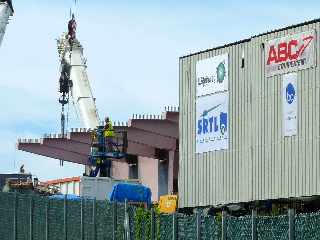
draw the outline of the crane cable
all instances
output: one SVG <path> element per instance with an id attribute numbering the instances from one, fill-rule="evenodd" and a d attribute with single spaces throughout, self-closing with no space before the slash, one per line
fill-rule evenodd
<path id="1" fill-rule="evenodd" d="M 74 0 L 71 2 L 73 2 L 70 8 L 69 14 L 71 19 L 72 15 L 73 13 L 74 15 L 77 6 L 78 0 Z"/>
<path id="2" fill-rule="evenodd" d="M 70 100 L 69 95 L 70 95 L 68 92 L 68 98 L 69 100 L 67 104 L 67 108 L 66 123 L 66 128 L 65 132 L 69 131 L 67 130 L 69 126 L 69 112 Z"/>

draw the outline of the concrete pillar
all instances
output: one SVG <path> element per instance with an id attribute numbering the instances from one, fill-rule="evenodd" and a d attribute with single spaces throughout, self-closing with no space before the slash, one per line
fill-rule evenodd
<path id="1" fill-rule="evenodd" d="M 124 162 L 121 162 L 115 161 L 112 163 L 111 172 L 111 176 L 112 178 L 121 179 L 128 179 L 129 177 L 129 167 L 128 163 Z"/>
<path id="2" fill-rule="evenodd" d="M 158 201 L 159 199 L 159 171 L 159 160 L 157 159 L 138 156 L 138 164 L 139 178 L 142 184 L 146 185 L 147 186 L 151 189 L 152 193 L 152 201 Z"/>
<path id="3" fill-rule="evenodd" d="M 175 155 L 175 151 L 171 150 L 170 152 L 169 150 L 169 155 L 168 172 L 168 193 L 171 194 L 169 193 L 173 192 L 173 187 L 174 171 L 174 167 Z"/>
<path id="4" fill-rule="evenodd" d="M 169 155 L 168 172 L 168 193 L 174 192 L 178 190 L 179 189 L 174 189 L 174 179 L 178 179 L 179 160 L 179 152 L 177 151 L 171 150 L 170 152 L 169 150 Z"/>

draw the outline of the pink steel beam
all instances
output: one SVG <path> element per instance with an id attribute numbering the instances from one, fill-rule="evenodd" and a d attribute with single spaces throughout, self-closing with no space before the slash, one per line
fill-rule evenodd
<path id="1" fill-rule="evenodd" d="M 164 119 L 178 123 L 179 123 L 179 112 L 169 112 L 171 111 L 167 112 L 169 111 L 163 113 L 163 117 Z"/>
<path id="2" fill-rule="evenodd" d="M 144 127 L 139 122 L 139 129 L 132 126 L 126 128 L 127 132 L 128 141 L 130 142 L 148 146 L 154 148 L 158 148 L 172 150 L 176 149 L 176 138 L 170 137 L 164 135 L 160 135 L 156 132 L 161 132 L 163 128 L 163 132 L 169 134 L 165 127 L 170 127 L 164 123 L 161 129 L 157 129 L 156 125 L 154 121 L 159 121 L 157 120 L 144 120 L 138 119 L 140 120 L 134 120 L 135 123 L 141 121 L 141 123 L 145 123 L 147 125 Z M 90 143 L 90 133 L 85 131 L 82 132 L 72 133 L 69 134 L 71 139 L 77 141 L 81 141 Z M 146 122 L 154 122 L 152 123 L 156 126 L 152 126 L 152 125 Z M 119 130 L 121 127 L 115 127 L 115 130 Z M 169 128 L 170 131 L 174 128 Z M 149 130 L 155 130 L 153 131 L 147 131 Z M 170 124 L 170 122 L 167 123 Z"/>
<path id="3" fill-rule="evenodd" d="M 128 153 L 140 156 L 149 157 L 153 158 L 155 154 L 155 148 L 174 150 L 176 149 L 176 141 L 178 137 L 178 127 L 177 125 L 179 113 L 177 112 L 165 112 L 164 114 L 166 119 L 162 120 L 158 119 L 135 119 L 131 120 L 130 126 L 114 126 L 115 130 L 127 130 L 128 140 Z M 79 129 L 79 131 L 69 133 L 65 139 L 56 135 L 49 135 L 41 140 L 41 142 L 24 141 L 18 143 L 18 149 L 24 151 L 48 157 L 59 159 L 66 161 L 83 164 L 87 164 L 87 160 L 90 149 L 91 140 L 90 138 L 90 134 L 87 129 Z"/>
<path id="4" fill-rule="evenodd" d="M 72 139 L 61 139 L 47 138 L 42 140 L 42 142 L 19 142 L 17 148 L 20 150 L 43 156 L 49 157 L 66 161 L 85 165 L 88 164 L 88 157 L 90 149 L 89 143 L 85 144 L 76 140 Z M 132 142 L 129 141 L 127 153 L 130 154 L 148 157 L 154 157 L 155 150 L 154 148 Z"/>
<path id="5" fill-rule="evenodd" d="M 135 136 L 131 134 L 131 137 L 128 136 L 128 153 L 130 154 L 143 156 L 148 157 L 154 157 L 155 149 L 156 146 L 150 146 L 150 143 L 146 144 L 145 140 L 143 143 L 142 143 L 138 141 L 139 140 L 133 137 Z M 70 136 L 70 140 L 72 140 L 74 145 L 76 142 L 80 142 L 80 144 L 87 143 L 89 146 L 91 142 L 90 138 L 90 134 L 87 132 L 79 132 L 75 133 L 71 133 Z M 127 130 L 128 132 L 132 132 L 132 128 L 128 128 Z M 157 137 L 153 133 L 152 137 L 156 138 Z"/>
<path id="6" fill-rule="evenodd" d="M 89 132 L 72 132 L 69 134 L 69 138 L 75 141 L 81 142 L 83 143 L 90 144 L 91 142 L 91 137 Z"/>
<path id="7" fill-rule="evenodd" d="M 67 151 L 71 151 L 88 156 L 89 150 L 90 152 L 90 147 L 89 143 L 85 143 L 81 141 L 73 141 L 73 139 L 65 139 L 67 138 L 61 139 L 54 139 L 46 138 L 42 140 L 43 144 L 52 148 L 57 148 L 62 149 Z"/>
<path id="8" fill-rule="evenodd" d="M 130 130 L 131 127 L 149 132 L 162 136 L 165 136 L 178 139 L 179 135 L 179 127 L 177 123 L 170 121 L 166 120 L 154 119 L 130 119 L 128 125 Z"/>
<path id="9" fill-rule="evenodd" d="M 128 128 L 127 134 L 128 140 L 134 142 L 153 147 L 163 149 L 168 149 L 168 150 L 172 149 L 172 150 L 176 149 L 176 140 L 177 139 L 164 136 L 162 136 L 155 134 L 151 132 L 143 131 L 139 129 L 132 127 Z"/>
<path id="10" fill-rule="evenodd" d="M 80 164 L 86 164 L 88 159 L 88 155 L 78 153 L 71 151 L 67 151 L 61 148 L 52 147 L 38 143 L 18 143 L 18 149 L 27 152 L 56 159 L 67 161 Z"/>
<path id="11" fill-rule="evenodd" d="M 155 154 L 155 150 L 154 148 L 149 146 L 143 145 L 129 141 L 128 142 L 128 146 L 127 153 L 129 154 L 141 156 L 152 158 L 154 158 Z"/>

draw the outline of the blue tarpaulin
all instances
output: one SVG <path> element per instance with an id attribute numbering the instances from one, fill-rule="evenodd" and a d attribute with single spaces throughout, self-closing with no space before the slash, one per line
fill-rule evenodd
<path id="1" fill-rule="evenodd" d="M 66 196 L 66 200 L 80 200 L 81 198 L 79 196 L 70 194 L 65 195 L 61 194 L 57 194 L 55 195 L 49 196 L 49 199 L 51 199 L 64 200 Z"/>
<path id="2" fill-rule="evenodd" d="M 137 184 L 123 183 L 119 183 L 115 185 L 114 184 L 113 189 L 109 195 L 109 201 L 124 202 L 126 198 L 128 202 L 144 202 L 148 204 L 148 207 L 151 203 L 151 192 L 150 188 L 147 187 L 142 185 Z"/>

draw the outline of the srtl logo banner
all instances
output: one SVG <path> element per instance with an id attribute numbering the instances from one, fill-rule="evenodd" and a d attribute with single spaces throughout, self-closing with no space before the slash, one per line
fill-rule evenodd
<path id="1" fill-rule="evenodd" d="M 196 153 L 201 153 L 220 150 L 228 149 L 228 136 L 229 128 L 228 123 L 229 119 L 228 112 L 228 99 L 229 95 L 228 92 L 224 92 L 202 97 L 197 99 L 196 106 Z"/>
<path id="2" fill-rule="evenodd" d="M 309 31 L 300 33 L 292 35 L 288 35 L 284 37 L 271 40 L 267 42 L 266 47 L 265 56 L 266 68 L 266 76 L 269 77 L 277 74 L 281 74 L 309 68 L 315 65 L 315 48 L 316 34 L 314 30 Z"/>

